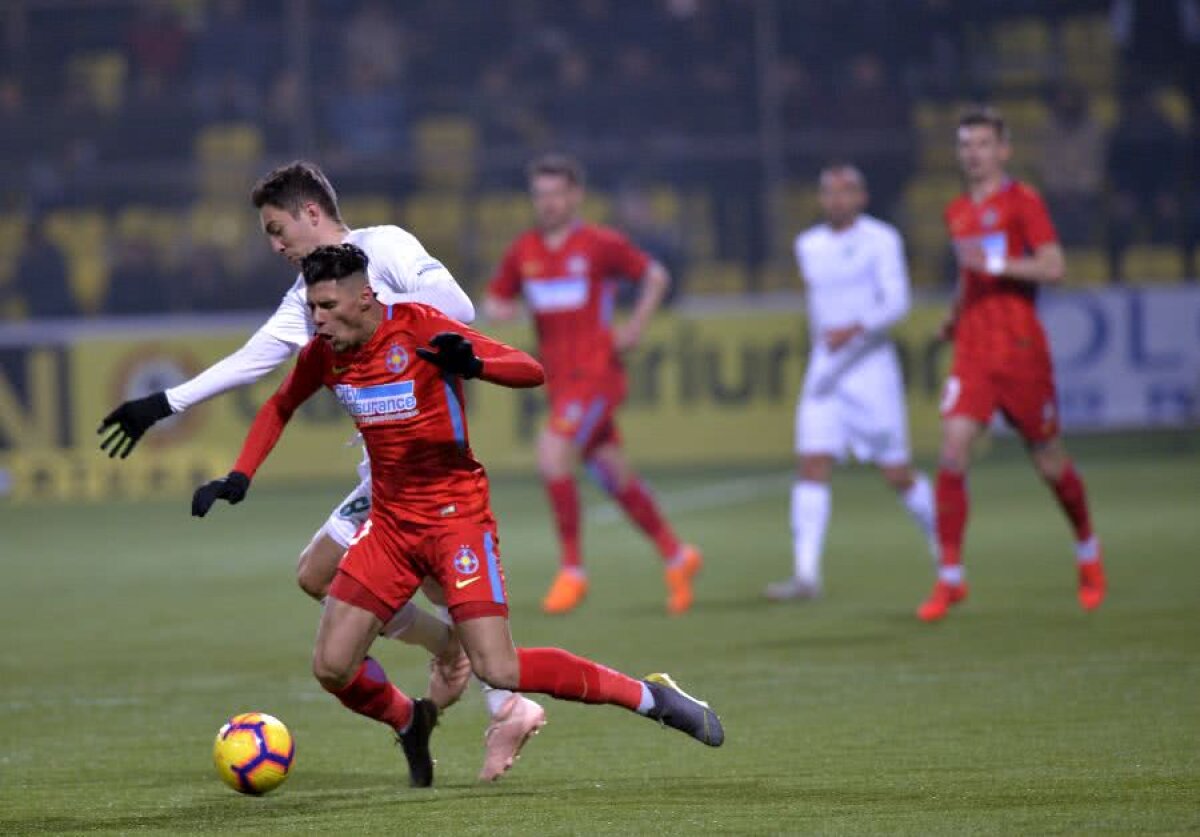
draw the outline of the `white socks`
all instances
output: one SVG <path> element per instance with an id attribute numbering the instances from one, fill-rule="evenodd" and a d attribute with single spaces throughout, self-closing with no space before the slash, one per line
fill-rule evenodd
<path id="1" fill-rule="evenodd" d="M 912 485 L 901 497 L 902 502 L 908 512 L 921 529 L 935 561 L 939 561 L 940 553 L 936 532 L 935 511 L 935 503 L 931 483 L 925 474 L 917 472 Z"/>
<path id="2" fill-rule="evenodd" d="M 491 687 L 482 681 L 479 681 L 482 692 L 487 706 L 487 710 L 490 718 L 494 720 L 505 705 L 513 696 L 514 692 L 504 689 L 500 689 Z"/>
<path id="3" fill-rule="evenodd" d="M 791 498 L 791 524 L 793 536 L 794 576 L 800 581 L 817 587 L 821 581 L 821 556 L 831 508 L 831 492 L 829 484 L 806 481 L 798 481 L 793 484 Z"/>
<path id="4" fill-rule="evenodd" d="M 451 630 L 448 625 L 435 615 L 429 613 L 410 601 L 397 611 L 381 631 L 382 636 L 423 647 L 436 657 L 445 651 L 451 635 Z"/>

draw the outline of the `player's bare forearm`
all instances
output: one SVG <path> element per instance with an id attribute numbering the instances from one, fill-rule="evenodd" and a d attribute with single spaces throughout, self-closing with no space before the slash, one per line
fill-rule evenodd
<path id="1" fill-rule="evenodd" d="M 1058 244 L 1042 246 L 1031 256 L 1008 260 L 1001 275 L 1007 278 L 1046 284 L 1055 284 L 1063 281 L 1065 277 L 1065 260 L 1062 249 Z"/>
<path id="2" fill-rule="evenodd" d="M 661 305 L 671 284 L 671 277 L 665 268 L 659 262 L 652 262 L 641 280 L 639 294 L 633 310 L 625 323 L 617 329 L 615 337 L 618 351 L 625 351 L 637 345 L 650 321 Z"/>

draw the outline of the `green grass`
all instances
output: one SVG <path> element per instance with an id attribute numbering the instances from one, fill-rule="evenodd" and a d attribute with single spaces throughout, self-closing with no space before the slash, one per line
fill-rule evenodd
<path id="1" fill-rule="evenodd" d="M 476 786 L 485 713 L 475 690 L 446 716 L 434 739 L 438 770 L 435 790 L 408 790 L 401 758 L 384 730 L 341 709 L 308 676 L 308 654 L 318 611 L 293 586 L 293 558 L 343 488 L 257 489 L 245 504 L 193 522 L 182 499 L 158 504 L 0 509 L 0 832 L 25 834 L 112 833 L 579 833 L 1082 833 L 1180 832 L 1200 830 L 1200 470 L 1194 449 L 1105 451 L 1101 445 L 1081 456 L 1108 556 L 1111 596 L 1099 613 L 1084 615 L 1075 602 L 1070 543 L 1058 512 L 1024 463 L 1000 451 L 974 471 L 968 557 L 973 597 L 944 624 L 923 626 L 911 616 L 933 577 L 920 540 L 895 501 L 868 470 L 839 472 L 827 556 L 827 599 L 808 606 L 768 606 L 758 599 L 762 586 L 788 569 L 785 474 L 661 475 L 655 488 L 681 506 L 673 515 L 681 532 L 703 546 L 709 559 L 694 612 L 677 620 L 663 616 L 659 568 L 644 541 L 600 510 L 585 529 L 593 592 L 578 615 L 550 620 L 536 606 L 552 573 L 553 546 L 540 488 L 529 482 L 505 480 L 494 486 L 518 643 L 559 645 L 634 674 L 666 669 L 722 713 L 729 739 L 714 751 L 617 709 L 547 702 L 550 723 L 513 772 L 495 786 Z M 239 797 L 218 782 L 209 763 L 210 742 L 224 716 L 251 708 L 286 720 L 299 742 L 294 774 L 278 792 L 261 799 Z M 378 654 L 395 680 L 413 692 L 424 689 L 424 658 L 412 649 L 389 642 Z"/>

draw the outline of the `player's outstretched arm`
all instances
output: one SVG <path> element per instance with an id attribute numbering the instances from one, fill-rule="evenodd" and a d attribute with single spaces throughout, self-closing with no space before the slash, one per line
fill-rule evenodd
<path id="1" fill-rule="evenodd" d="M 231 471 L 226 477 L 209 482 L 197 489 L 193 497 L 192 515 L 203 518 L 217 499 L 224 499 L 233 504 L 241 502 L 248 491 L 252 478 L 278 441 L 296 409 L 321 387 L 321 361 L 315 354 L 315 343 L 303 350 L 295 367 L 278 389 L 259 410 L 248 432 L 240 454 Z"/>
<path id="2" fill-rule="evenodd" d="M 540 363 L 525 352 L 494 340 L 470 329 L 463 328 L 461 333 L 454 331 L 439 332 L 428 341 L 431 348 L 419 347 L 416 351 L 419 357 L 448 373 L 467 378 L 478 378 L 508 388 L 529 388 L 541 385 L 546 377 Z"/>
<path id="3" fill-rule="evenodd" d="M 102 420 L 97 432 L 107 435 L 100 447 L 112 457 L 126 458 L 148 430 L 159 421 L 227 391 L 256 382 L 288 359 L 295 350 L 295 346 L 267 332 L 264 328 L 255 333 L 243 347 L 182 384 L 167 390 L 122 403 Z"/>

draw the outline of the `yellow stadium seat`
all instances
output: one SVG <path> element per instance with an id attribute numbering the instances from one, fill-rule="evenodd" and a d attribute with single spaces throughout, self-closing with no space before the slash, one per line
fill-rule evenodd
<path id="1" fill-rule="evenodd" d="M 1175 87 L 1167 87 L 1156 91 L 1155 98 L 1157 105 L 1168 119 L 1181 131 L 1185 132 L 1189 130 L 1192 120 L 1191 108 L 1188 99 L 1181 90 Z"/>
<path id="2" fill-rule="evenodd" d="M 112 113 L 118 110 L 122 105 L 128 72 L 127 59 L 120 50 L 107 50 L 74 55 L 70 60 L 68 70 L 71 77 L 86 88 L 92 101 L 101 112 Z"/>
<path id="3" fill-rule="evenodd" d="M 715 255 L 717 238 L 716 234 L 711 195 L 702 190 L 694 190 L 685 195 L 683 201 L 683 210 L 681 227 L 686 233 L 685 243 L 689 260 L 696 262 L 711 260 Z"/>
<path id="4" fill-rule="evenodd" d="M 21 213 L 14 212 L 0 215 L 0 287 L 11 280 L 13 270 L 17 258 L 23 248 L 26 230 L 27 218 Z"/>
<path id="5" fill-rule="evenodd" d="M 1096 91 L 1112 87 L 1116 68 L 1116 47 L 1108 17 L 1103 13 L 1069 18 L 1061 25 L 1060 36 L 1065 78 Z"/>
<path id="6" fill-rule="evenodd" d="M 581 214 L 583 218 L 592 223 L 603 224 L 611 223 L 613 214 L 611 199 L 607 195 L 597 192 L 588 192 L 581 207 Z"/>
<path id="7" fill-rule="evenodd" d="M 108 271 L 107 260 L 109 225 L 104 215 L 96 209 L 63 210 L 52 213 L 45 218 L 46 236 L 61 248 L 66 259 L 72 291 L 82 310 L 89 312 L 99 311 L 107 291 Z"/>
<path id="8" fill-rule="evenodd" d="M 649 197 L 651 214 L 656 224 L 666 226 L 678 226 L 681 221 L 682 211 L 682 199 L 677 190 L 668 185 L 653 186 L 649 191 Z"/>
<path id="9" fill-rule="evenodd" d="M 1037 17 L 1010 19 L 996 24 L 992 31 L 992 49 L 996 61 L 995 78 L 1001 86 L 1021 86 L 1040 83 L 1046 80 L 1050 73 L 1053 54 L 1052 33 L 1044 20 Z"/>
<path id="10" fill-rule="evenodd" d="M 528 197 L 525 192 L 509 191 L 498 191 L 484 194 L 474 203 L 476 239 L 476 251 L 486 271 L 492 270 L 499 262 L 510 243 L 517 235 L 530 226 L 533 220 Z"/>
<path id="11" fill-rule="evenodd" d="M 1110 268 L 1106 253 L 1098 248 L 1073 248 L 1066 253 L 1066 284 L 1070 287 L 1103 285 L 1110 281 Z"/>
<path id="12" fill-rule="evenodd" d="M 462 281 L 461 271 L 465 238 L 468 218 L 464 200 L 459 195 L 443 192 L 424 192 L 413 195 L 402 203 L 401 224 L 420 240 L 431 254 L 441 261 Z"/>
<path id="13" fill-rule="evenodd" d="M 1184 278 L 1184 260 L 1182 250 L 1176 245 L 1135 245 L 1125 251 L 1122 266 L 1122 276 L 1124 281 L 1135 284 L 1168 281 L 1178 281 Z"/>
<path id="14" fill-rule="evenodd" d="M 459 115 L 441 115 L 422 119 L 414 126 L 415 153 L 419 180 L 423 188 L 445 188 L 463 190 L 474 181 L 476 154 L 479 142 L 478 131 L 474 122 L 467 117 Z"/>
<path id="15" fill-rule="evenodd" d="M 687 290 L 689 294 L 708 295 L 739 294 L 748 292 L 748 274 L 742 263 L 727 261 L 708 261 L 699 263 L 690 268 L 687 275 Z"/>
<path id="16" fill-rule="evenodd" d="M 263 152 L 264 144 L 262 133 L 259 128 L 250 123 L 221 123 L 208 126 L 201 130 L 195 139 L 195 153 L 198 160 L 203 163 L 229 164 L 238 163 L 257 163 Z"/>
<path id="17" fill-rule="evenodd" d="M 133 205 L 120 210 L 113 220 L 113 233 L 119 239 L 139 238 L 147 240 L 158 252 L 161 259 L 167 264 L 175 264 L 181 252 L 180 240 L 184 232 L 184 225 L 177 213 L 154 207 Z"/>
<path id="18" fill-rule="evenodd" d="M 1107 91 L 1093 94 L 1091 98 L 1091 113 L 1099 124 L 1106 130 L 1112 130 L 1116 123 L 1119 115 L 1119 106 L 1115 97 L 1112 93 Z"/>
<path id="19" fill-rule="evenodd" d="M 398 213 L 395 205 L 389 198 L 379 195 L 353 195 L 340 198 L 339 204 L 344 219 L 350 227 L 355 228 L 398 223 Z"/>

